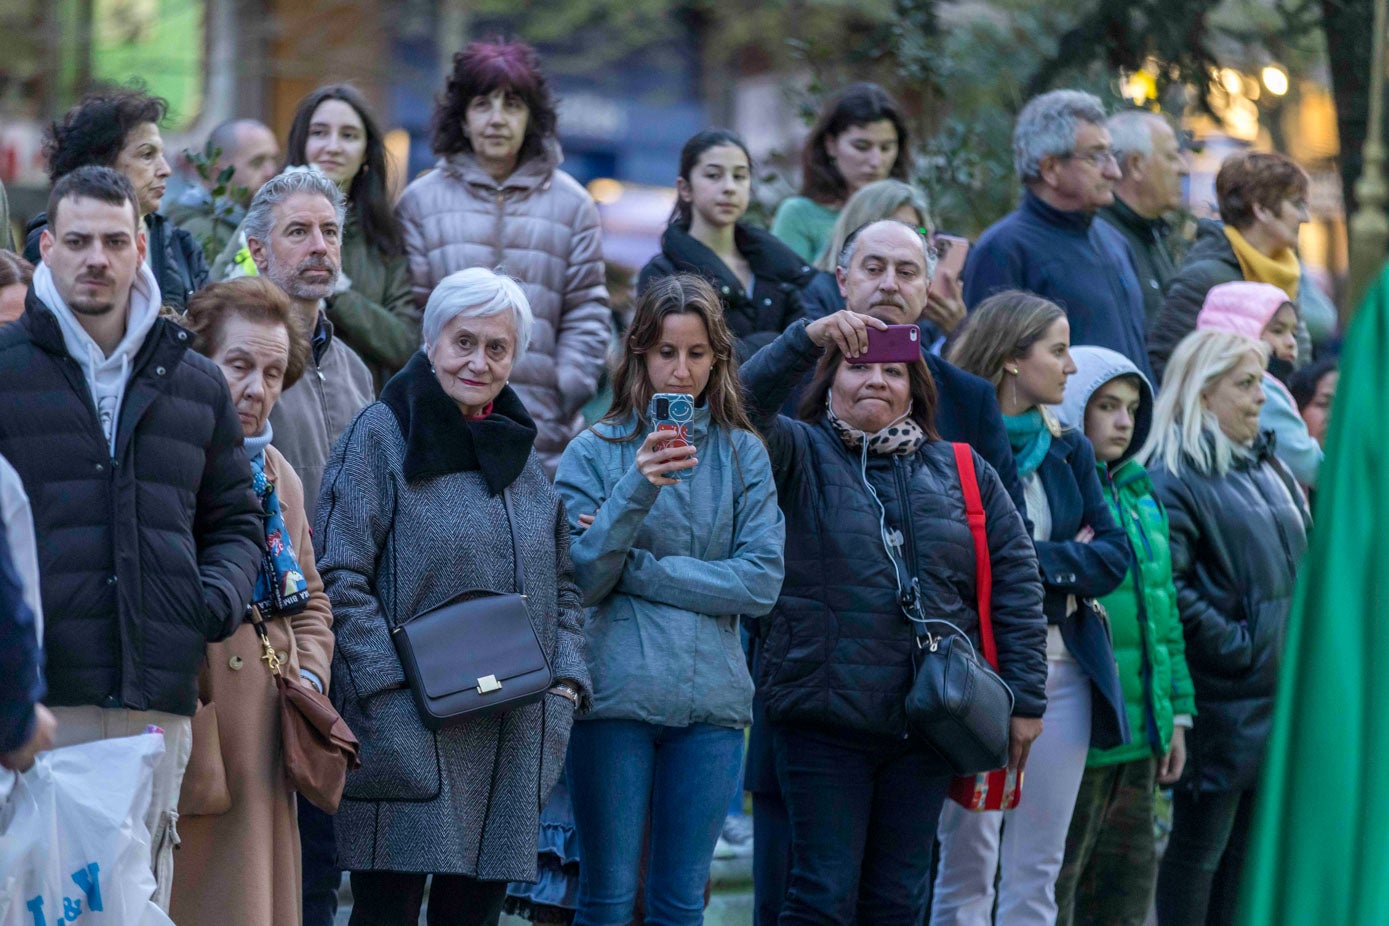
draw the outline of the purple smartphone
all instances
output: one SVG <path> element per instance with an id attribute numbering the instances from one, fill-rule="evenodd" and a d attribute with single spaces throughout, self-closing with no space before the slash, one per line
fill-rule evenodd
<path id="1" fill-rule="evenodd" d="M 920 329 L 915 325 L 889 325 L 885 331 L 872 327 L 867 328 L 868 340 L 868 349 L 863 355 L 851 358 L 854 363 L 911 363 L 921 358 Z"/>

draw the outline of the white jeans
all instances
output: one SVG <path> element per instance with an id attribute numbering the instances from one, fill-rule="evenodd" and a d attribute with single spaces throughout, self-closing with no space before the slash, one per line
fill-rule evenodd
<path id="1" fill-rule="evenodd" d="M 153 899 L 164 911 L 168 911 L 172 884 L 173 852 L 178 843 L 177 828 L 177 808 L 182 779 L 190 756 L 192 739 L 191 718 L 158 711 L 139 711 L 84 706 L 51 708 L 57 723 L 54 747 L 63 747 L 107 739 L 141 734 L 149 724 L 163 728 L 166 750 L 155 769 L 151 802 L 145 820 L 151 842 L 151 866 L 157 885 Z"/>
<path id="2" fill-rule="evenodd" d="M 1065 843 L 1087 756 L 1091 723 L 1091 683 L 1078 664 L 1068 659 L 1049 661 L 1043 734 L 1034 742 L 1026 766 L 1022 798 L 1018 807 L 1012 811 L 972 812 L 947 799 L 938 827 L 941 858 L 931 906 L 931 926 L 989 926 L 994 902 L 994 884 L 1000 861 L 1000 832 L 1002 828 L 1002 866 L 997 923 L 1001 926 L 1054 926 L 1056 920 L 1055 883 L 1064 858 Z"/>

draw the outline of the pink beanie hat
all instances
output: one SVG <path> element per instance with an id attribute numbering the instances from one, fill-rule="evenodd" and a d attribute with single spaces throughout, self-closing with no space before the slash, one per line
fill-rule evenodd
<path id="1" fill-rule="evenodd" d="M 1214 286 L 1208 291 L 1196 323 L 1196 330 L 1213 329 L 1246 336 L 1258 341 L 1264 329 L 1281 306 L 1290 301 L 1286 292 L 1277 286 L 1264 283 L 1237 281 Z"/>

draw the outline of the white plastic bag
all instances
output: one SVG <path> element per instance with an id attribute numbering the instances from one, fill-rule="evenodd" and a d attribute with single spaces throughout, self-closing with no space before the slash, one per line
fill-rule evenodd
<path id="1" fill-rule="evenodd" d="M 0 926 L 173 926 L 172 922 L 150 899 L 156 887 L 151 867 L 150 835 L 144 822 L 151 798 L 154 769 L 164 751 L 164 738 L 159 732 L 97 741 L 40 753 L 33 768 L 15 779 L 12 789 L 0 805 Z"/>

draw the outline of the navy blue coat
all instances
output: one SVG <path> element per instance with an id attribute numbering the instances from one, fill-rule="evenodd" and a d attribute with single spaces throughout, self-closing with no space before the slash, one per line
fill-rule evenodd
<path id="1" fill-rule="evenodd" d="M 0 753 L 10 752 L 22 746 L 30 737 L 34 720 L 34 707 L 44 695 L 40 650 L 33 613 L 24 600 L 22 584 L 13 564 L 6 532 L 0 527 Z"/>
<path id="2" fill-rule="evenodd" d="M 988 296 L 1007 290 L 1026 290 L 1055 302 L 1068 312 L 1072 344 L 1104 346 L 1130 359 L 1151 382 L 1156 382 L 1149 367 L 1143 295 L 1130 246 L 1121 233 L 1107 223 L 1093 221 L 1093 215 L 1057 210 L 1027 191 L 1017 209 L 986 230 L 970 252 L 962 276 L 964 302 L 971 311 Z"/>
<path id="3" fill-rule="evenodd" d="M 1091 609 L 1083 606 L 1067 616 L 1067 597 L 1074 594 L 1078 599 L 1098 597 L 1113 591 L 1122 581 L 1130 564 L 1127 533 L 1115 522 L 1098 477 L 1092 444 L 1078 429 L 1068 429 L 1054 439 L 1037 472 L 1046 493 L 1052 522 L 1051 540 L 1034 542 L 1045 590 L 1044 608 L 1048 623 L 1059 625 L 1065 645 L 1092 682 L 1092 747 L 1111 748 L 1128 741 L 1129 734 L 1121 686 L 1109 631 Z M 1086 525 L 1096 534 L 1089 544 L 1072 539 Z"/>

